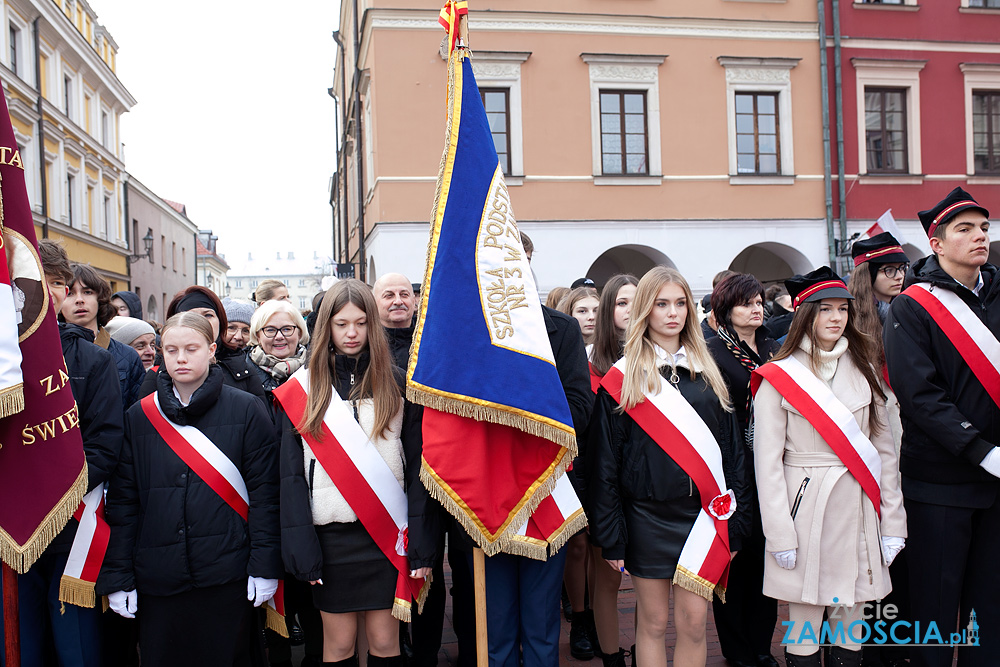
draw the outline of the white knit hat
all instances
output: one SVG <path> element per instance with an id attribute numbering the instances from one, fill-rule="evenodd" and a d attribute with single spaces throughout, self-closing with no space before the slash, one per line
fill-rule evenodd
<path id="1" fill-rule="evenodd" d="M 130 345 L 137 338 L 145 334 L 154 334 L 155 332 L 152 326 L 145 321 L 130 317 L 115 316 L 107 323 L 106 327 L 112 338 L 126 345 Z"/>

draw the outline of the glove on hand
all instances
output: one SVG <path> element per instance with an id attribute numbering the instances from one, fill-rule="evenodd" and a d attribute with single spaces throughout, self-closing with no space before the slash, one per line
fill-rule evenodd
<path id="1" fill-rule="evenodd" d="M 250 576 L 248 577 L 247 596 L 248 601 L 252 601 L 255 607 L 259 607 L 273 597 L 277 590 L 278 584 L 278 579 L 268 579 Z"/>
<path id="2" fill-rule="evenodd" d="M 109 607 L 116 613 L 125 618 L 135 618 L 135 613 L 137 610 L 137 590 L 130 591 L 120 591 L 112 593 L 108 595 Z"/>
<path id="3" fill-rule="evenodd" d="M 795 569 L 797 549 L 792 549 L 790 550 L 776 552 L 772 552 L 772 554 L 775 558 L 779 566 L 785 569 Z"/>
<path id="4" fill-rule="evenodd" d="M 887 566 L 891 564 L 900 551 L 905 547 L 905 538 L 888 536 L 882 536 L 881 541 L 882 553 Z"/>
<path id="5" fill-rule="evenodd" d="M 992 475 L 996 477 L 1000 477 L 1000 447 L 993 447 L 980 463 L 980 466 Z"/>

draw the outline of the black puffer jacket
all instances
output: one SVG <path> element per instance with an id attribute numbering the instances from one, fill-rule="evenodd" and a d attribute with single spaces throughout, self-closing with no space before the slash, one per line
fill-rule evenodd
<path id="1" fill-rule="evenodd" d="M 994 446 L 1000 445 L 1000 411 L 951 342 L 923 308 L 910 296 L 900 295 L 892 301 L 883 331 L 890 383 L 899 402 L 903 429 L 900 463 L 904 496 L 915 500 L 942 505 L 982 508 L 992 506 L 1000 489 L 1000 481 L 978 465 Z M 928 283 L 937 288 L 956 293 L 996 336 L 1000 338 L 1000 288 L 996 268 L 988 264 L 981 268 L 984 284 L 979 296 L 949 277 L 933 255 L 915 262 L 904 280 L 904 288 L 917 283 Z"/>
<path id="2" fill-rule="evenodd" d="M 223 372 L 222 380 L 224 384 L 251 394 L 263 400 L 267 400 L 255 367 L 250 361 L 245 350 L 233 350 L 217 342 L 216 360 L 217 365 Z M 158 374 L 167 375 L 165 368 L 162 361 L 158 371 L 151 370 L 146 373 L 139 392 L 140 399 L 152 393 L 158 385 Z"/>
<path id="3" fill-rule="evenodd" d="M 233 510 L 166 445 L 137 403 L 128 411 L 125 423 L 125 440 L 119 465 L 109 488 L 106 515 L 113 533 L 97 588 L 99 595 L 136 588 L 141 592 L 164 597 L 194 589 L 231 583 L 252 576 L 276 579 L 282 577 L 278 517 L 278 449 L 273 428 L 259 400 L 223 384 L 223 371 L 213 364 L 206 382 L 195 392 L 188 407 L 181 406 L 167 374 L 158 375 L 157 395 L 166 417 L 177 424 L 195 426 L 233 462 L 244 478 L 250 499 L 248 522 Z"/>
<path id="4" fill-rule="evenodd" d="M 304 451 L 301 438 L 289 418 L 278 406 L 279 420 L 282 429 L 281 450 L 281 522 L 282 552 L 285 568 L 300 580 L 311 581 L 321 578 L 322 555 L 312 516 L 310 497 L 312 485 L 304 469 Z M 404 400 L 401 437 L 404 453 L 404 485 L 408 503 L 408 559 L 411 570 L 433 566 L 437 557 L 438 537 L 442 531 L 441 506 L 430 499 L 426 489 L 419 478 L 422 450 L 422 407 Z M 368 368 L 369 356 L 366 351 L 356 358 L 339 355 L 335 357 L 335 387 L 341 399 L 347 400 L 354 381 L 358 381 Z M 398 368 L 396 375 L 402 393 L 404 382 L 402 371 Z"/>
<path id="5" fill-rule="evenodd" d="M 624 506 L 634 500 L 654 501 L 666 503 L 699 492 L 688 474 L 626 413 L 618 413 L 615 399 L 603 387 L 599 389 L 589 431 L 587 472 L 588 476 L 587 512 L 591 537 L 607 559 L 624 559 L 629 540 L 662 540 L 662 535 L 648 534 L 649 527 L 637 521 L 626 527 Z M 686 369 L 680 368 L 677 388 L 702 418 L 712 432 L 721 449 L 725 481 L 735 494 L 737 503 L 736 513 L 728 520 L 731 551 L 738 551 L 749 532 L 751 518 L 749 489 L 744 476 L 744 456 L 734 415 L 723 410 L 715 394 L 700 373 L 693 381 Z M 664 377 L 669 376 L 669 365 L 662 368 Z"/>
<path id="6" fill-rule="evenodd" d="M 118 463 L 123 435 L 122 408 L 115 363 L 110 353 L 93 344 L 94 335 L 91 330 L 72 324 L 59 323 L 59 331 L 71 389 L 77 403 L 79 422 L 88 469 L 88 491 L 109 481 Z M 70 550 L 78 525 L 77 519 L 70 519 L 66 526 L 47 548 L 46 553 L 66 553 Z"/>

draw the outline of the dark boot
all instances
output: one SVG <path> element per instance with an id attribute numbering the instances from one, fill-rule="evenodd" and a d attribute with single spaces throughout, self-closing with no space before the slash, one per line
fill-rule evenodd
<path id="1" fill-rule="evenodd" d="M 631 662 L 631 667 L 637 667 L 636 646 L 634 643 L 631 648 L 629 653 L 632 659 Z"/>
<path id="2" fill-rule="evenodd" d="M 591 660 L 594 656 L 594 647 L 591 641 L 590 634 L 590 623 L 588 618 L 592 618 L 592 610 L 573 612 L 569 638 L 570 650 L 573 657 L 578 660 Z"/>
<path id="3" fill-rule="evenodd" d="M 400 653 L 408 660 L 413 658 L 414 654 L 409 634 L 410 625 L 409 623 L 399 622 L 399 643 Z"/>
<path id="4" fill-rule="evenodd" d="M 566 587 L 563 584 L 561 591 L 561 602 L 563 614 L 567 622 L 571 622 L 573 613 L 572 608 Z"/>
<path id="5" fill-rule="evenodd" d="M 322 662 L 322 667 L 359 667 L 359 659 L 356 653 L 353 656 L 347 659 L 339 661 Z"/>
<path id="6" fill-rule="evenodd" d="M 860 667 L 862 662 L 862 651 L 856 651 L 850 650 L 841 646 L 832 646 L 830 652 L 830 659 L 828 663 L 828 667 Z"/>
<path id="7" fill-rule="evenodd" d="M 405 656 L 401 655 L 386 657 L 373 656 L 368 652 L 367 661 L 368 667 L 405 667 L 407 660 Z"/>
<path id="8" fill-rule="evenodd" d="M 625 659 L 626 655 L 626 650 L 620 647 L 616 653 L 600 653 L 600 656 L 603 662 L 603 667 L 626 667 Z"/>
<path id="9" fill-rule="evenodd" d="M 786 667 L 821 667 L 821 655 L 819 651 L 807 656 L 791 655 L 786 649 L 785 656 Z"/>

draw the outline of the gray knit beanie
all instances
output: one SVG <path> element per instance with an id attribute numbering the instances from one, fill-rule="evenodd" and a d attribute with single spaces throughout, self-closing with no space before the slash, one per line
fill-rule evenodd
<path id="1" fill-rule="evenodd" d="M 255 310 L 255 305 L 251 302 L 240 299 L 228 299 L 223 301 L 225 311 L 228 322 L 239 322 L 249 325 Z"/>
<path id="2" fill-rule="evenodd" d="M 130 317 L 115 316 L 105 326 L 112 338 L 126 345 L 130 345 L 137 338 L 145 334 L 154 334 L 155 332 L 152 326 L 145 321 Z"/>

